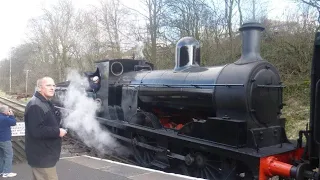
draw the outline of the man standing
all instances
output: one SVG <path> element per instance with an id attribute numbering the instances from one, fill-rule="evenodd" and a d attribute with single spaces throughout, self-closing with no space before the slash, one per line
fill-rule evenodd
<path id="1" fill-rule="evenodd" d="M 55 91 L 55 84 L 53 79 L 49 77 L 43 77 L 37 81 L 37 90 L 34 95 L 28 103 L 26 107 L 24 116 L 25 120 L 25 148 L 28 164 L 31 166 L 34 180 L 57 180 L 58 178 L 56 170 L 56 164 L 60 157 L 62 141 L 62 137 L 67 133 L 65 129 L 60 128 L 60 118 L 55 114 L 55 109 L 50 100 L 54 95 Z"/>
<path id="2" fill-rule="evenodd" d="M 12 147 L 11 138 L 11 126 L 15 126 L 16 124 L 16 120 L 12 111 L 9 107 L 4 105 L 0 105 L 0 171 L 2 175 L 2 177 L 13 177 L 17 175 L 17 174 L 12 172 L 13 151 Z"/>

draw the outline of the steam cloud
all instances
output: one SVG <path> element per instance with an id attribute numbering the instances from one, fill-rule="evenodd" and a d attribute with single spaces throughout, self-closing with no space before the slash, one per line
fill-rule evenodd
<path id="1" fill-rule="evenodd" d="M 145 59 L 144 54 L 143 56 L 144 43 L 140 41 L 139 41 L 136 46 L 134 53 L 135 55 L 135 59 Z"/>
<path id="2" fill-rule="evenodd" d="M 100 106 L 91 98 L 86 95 L 85 89 L 89 87 L 88 81 L 86 77 L 83 77 L 77 72 L 73 70 L 68 74 L 68 79 L 70 82 L 67 92 L 62 99 L 64 107 L 72 111 L 67 112 L 63 112 L 63 117 L 62 121 L 64 127 L 69 129 L 76 133 L 79 138 L 89 147 L 93 147 L 98 150 L 102 154 L 106 154 L 117 153 L 118 155 L 127 156 L 129 155 L 129 150 L 125 147 L 119 144 L 110 134 L 106 129 L 102 129 L 101 124 L 95 119 L 96 113 Z"/>

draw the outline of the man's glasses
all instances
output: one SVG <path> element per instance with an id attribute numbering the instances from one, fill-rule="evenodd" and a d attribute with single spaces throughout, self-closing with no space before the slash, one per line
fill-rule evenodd
<path id="1" fill-rule="evenodd" d="M 56 85 L 44 85 L 47 87 L 54 87 L 55 89 Z"/>

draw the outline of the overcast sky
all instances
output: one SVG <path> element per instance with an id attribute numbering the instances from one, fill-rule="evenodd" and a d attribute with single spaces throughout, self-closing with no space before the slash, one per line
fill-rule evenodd
<path id="1" fill-rule="evenodd" d="M 26 36 L 25 36 L 28 20 L 34 17 L 38 16 L 42 14 L 41 8 L 44 6 L 48 6 L 58 0 L 0 0 L 0 21 L 1 25 L 0 32 L 0 60 L 8 57 L 10 49 L 18 45 L 24 41 Z M 271 0 L 270 6 L 271 14 L 272 18 L 281 17 L 281 12 L 286 9 L 288 9 L 288 6 L 292 6 L 292 4 L 287 3 L 291 0 Z M 86 7 L 89 4 L 93 4 L 98 2 L 98 0 L 73 0 L 75 5 L 80 8 Z M 122 0 L 127 6 L 132 7 L 136 7 L 135 3 L 139 0 Z"/>

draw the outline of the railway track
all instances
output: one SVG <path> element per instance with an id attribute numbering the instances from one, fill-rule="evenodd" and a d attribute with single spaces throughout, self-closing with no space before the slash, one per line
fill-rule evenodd
<path id="1" fill-rule="evenodd" d="M 112 155 L 100 154 L 99 153 L 96 149 L 92 148 L 90 148 L 77 138 L 71 135 L 69 135 L 73 133 L 68 133 L 63 139 L 62 146 L 61 157 L 75 156 L 82 155 L 88 155 L 97 157 L 116 161 L 129 164 L 136 165 L 136 164 L 133 160 Z M 12 137 L 12 142 L 14 153 L 14 158 L 13 162 L 14 164 L 18 164 L 26 161 L 26 157 L 24 147 L 25 143 L 24 136 L 14 136 L 16 137 Z M 17 122 L 23 122 L 23 116 L 25 109 L 26 105 L 0 96 L 0 103 L 3 104 L 7 105 L 14 110 L 16 116 Z M 111 149 L 110 152 L 112 151 Z"/>
<path id="2" fill-rule="evenodd" d="M 14 112 L 16 117 L 17 117 L 22 120 L 23 118 L 23 113 L 25 110 L 25 104 L 23 104 L 19 102 L 14 101 L 7 98 L 3 97 L 0 96 L 0 103 L 4 104 L 8 106 L 12 109 L 13 109 Z"/>
<path id="3" fill-rule="evenodd" d="M 13 109 L 14 110 L 20 112 L 24 112 L 25 108 L 26 105 L 19 102 L 14 101 L 0 96 L 0 102 L 7 105 Z"/>

